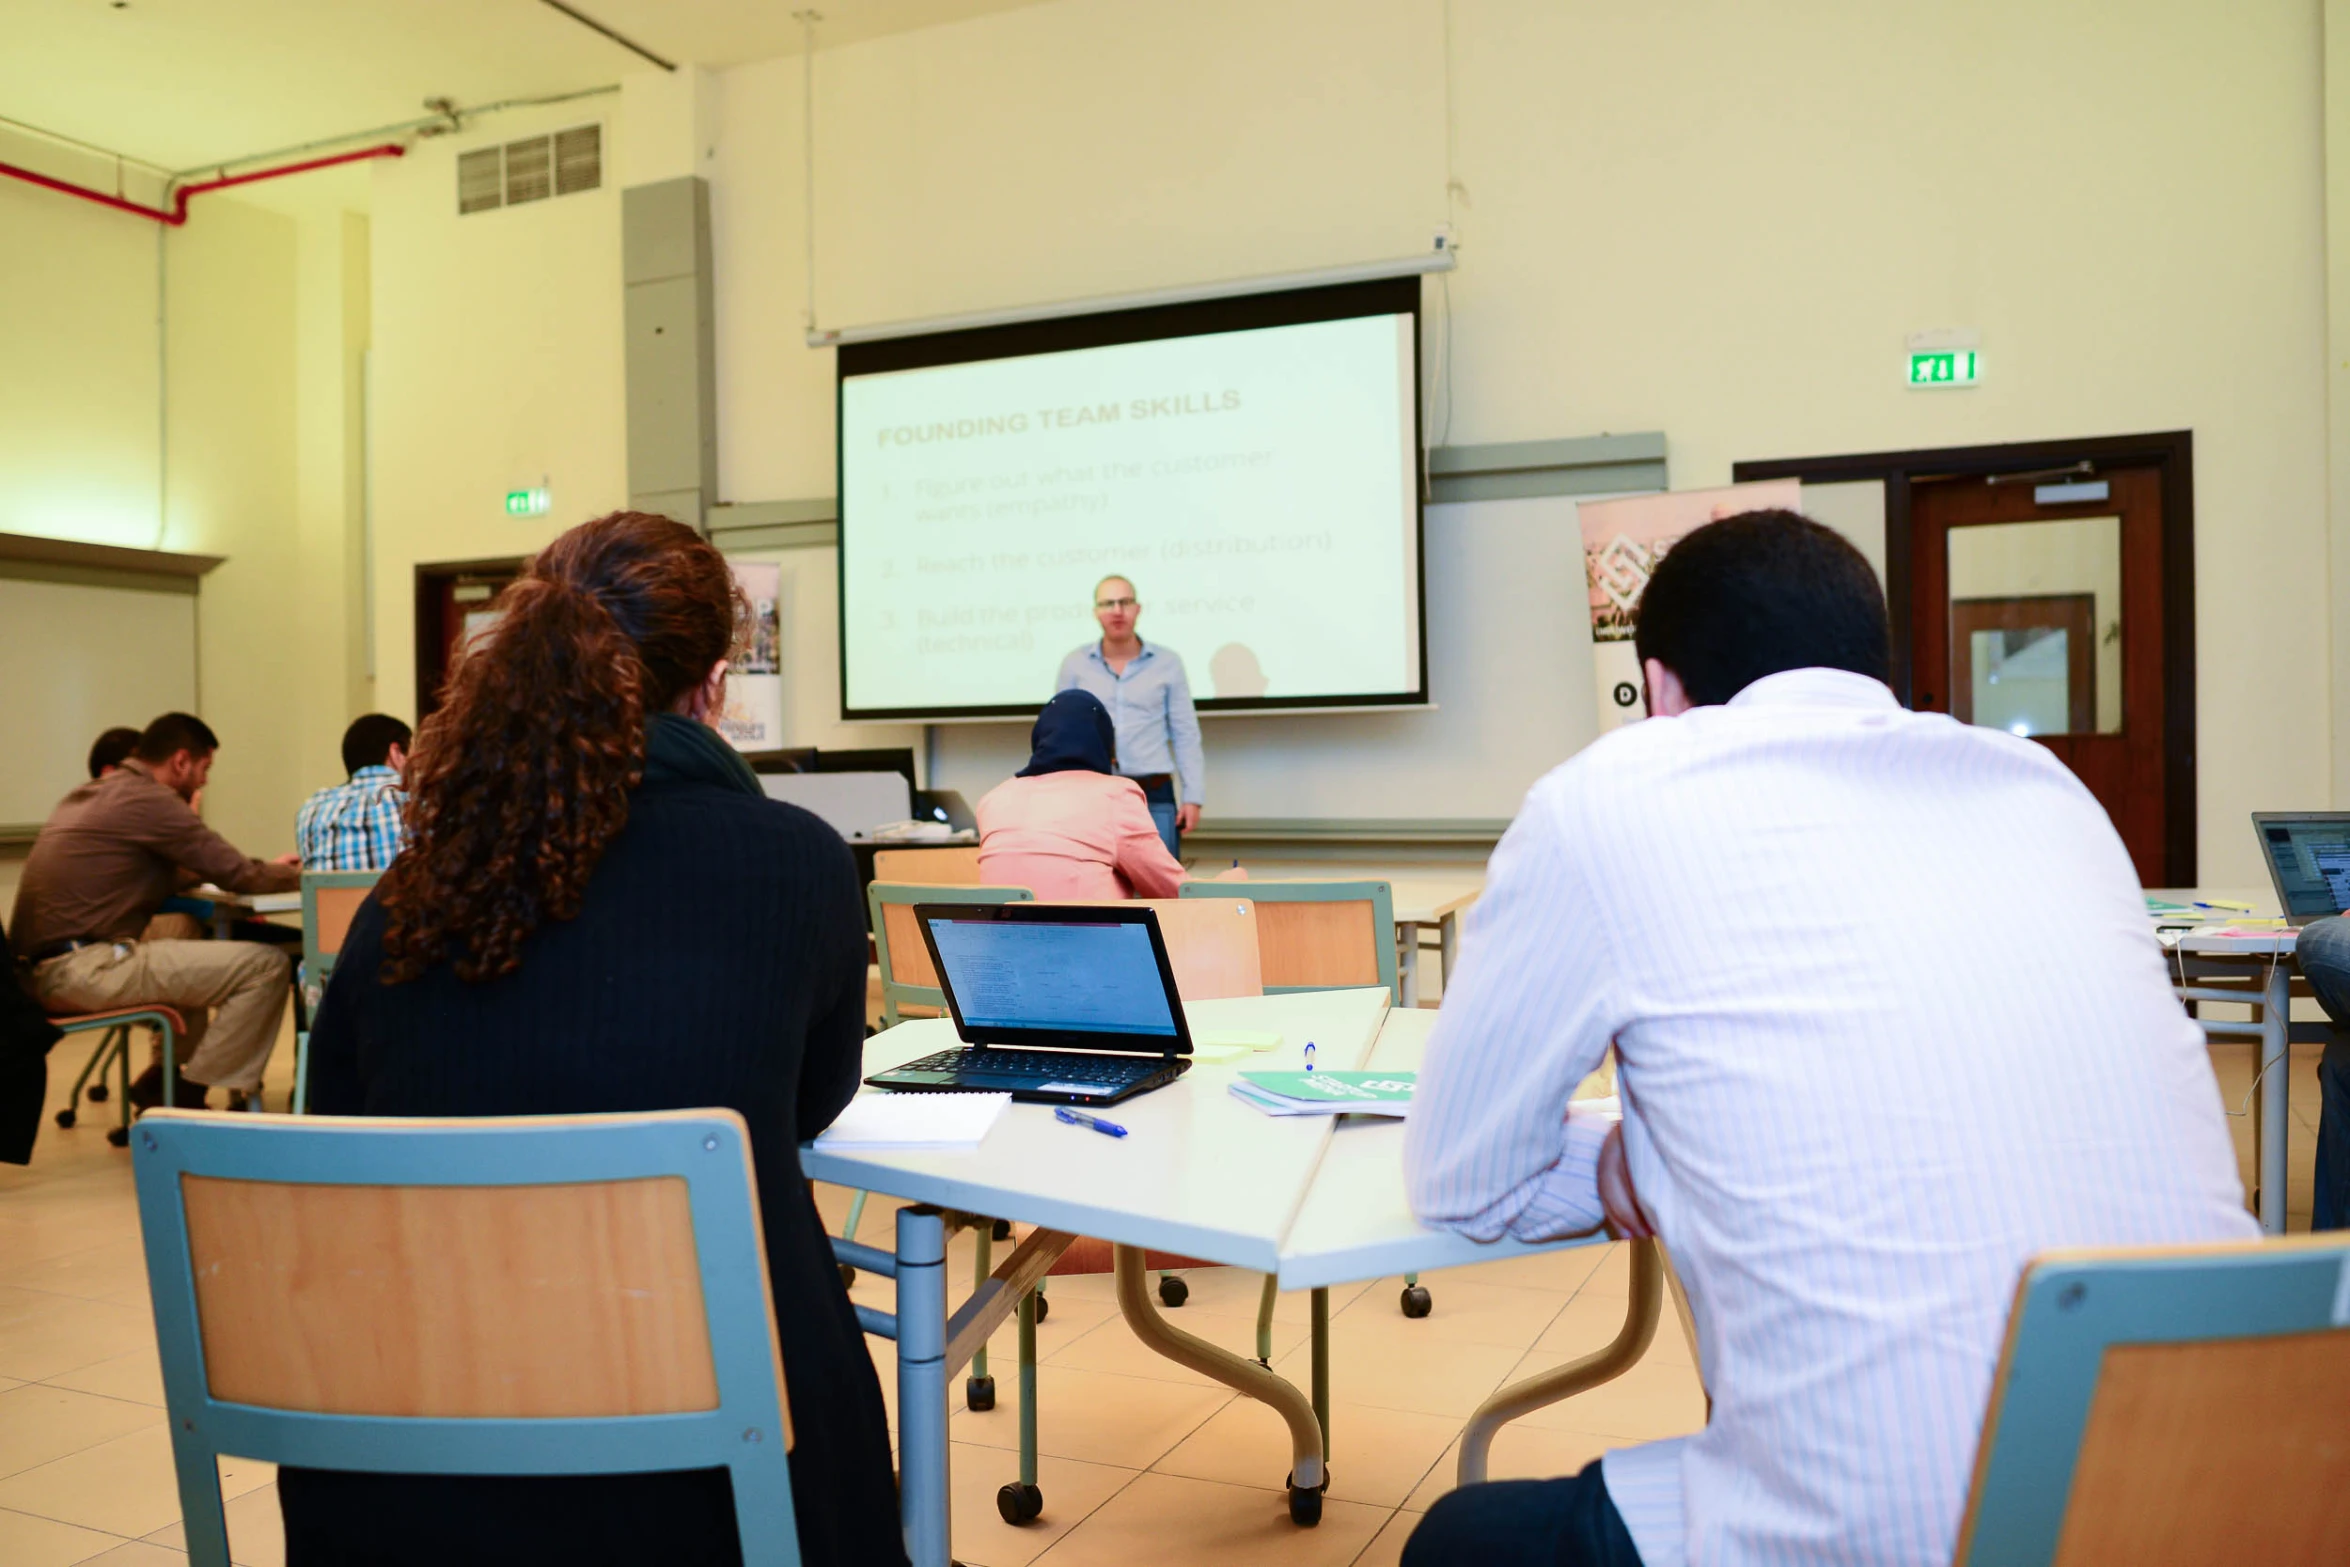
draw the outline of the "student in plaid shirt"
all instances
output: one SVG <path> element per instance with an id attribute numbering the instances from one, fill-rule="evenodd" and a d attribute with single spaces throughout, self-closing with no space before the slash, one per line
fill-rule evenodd
<path id="1" fill-rule="evenodd" d="M 402 817 L 407 798 L 402 782 L 412 733 L 407 724 L 389 715 L 370 714 L 353 721 L 342 740 L 342 758 L 350 776 L 344 784 L 317 791 L 302 807 L 297 820 L 297 853 L 304 870 L 375 871 L 385 870 L 405 845 L 406 833 Z"/>

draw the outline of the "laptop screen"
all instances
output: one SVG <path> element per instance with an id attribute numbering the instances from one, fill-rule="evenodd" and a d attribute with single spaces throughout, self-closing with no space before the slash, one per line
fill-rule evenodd
<path id="1" fill-rule="evenodd" d="M 2286 916 L 2331 915 L 2350 907 L 2350 814 L 2290 819 L 2266 818 L 2258 824 Z"/>
<path id="2" fill-rule="evenodd" d="M 933 916 L 927 922 L 943 976 L 967 1027 L 1144 1036 L 1157 1040 L 1176 1038 L 1178 1029 L 1147 926 L 1139 923 L 1055 922 L 1032 920 L 959 919 Z"/>

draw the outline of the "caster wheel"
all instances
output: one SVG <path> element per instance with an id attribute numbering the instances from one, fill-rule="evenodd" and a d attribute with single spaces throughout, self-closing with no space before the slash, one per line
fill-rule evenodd
<path id="1" fill-rule="evenodd" d="M 1183 1306 L 1188 1298 L 1188 1286 L 1182 1278 L 1168 1275 L 1159 1281 L 1158 1292 L 1164 1306 L 1171 1309 Z"/>
<path id="2" fill-rule="evenodd" d="M 119 1126 L 108 1130 L 106 1135 L 109 1145 L 119 1148 L 127 1146 L 129 1139 L 129 1130 Z"/>
<path id="3" fill-rule="evenodd" d="M 996 1405 L 996 1385 L 994 1376 L 973 1376 L 967 1380 L 966 1393 L 968 1409 L 974 1412 L 985 1412 L 993 1410 Z"/>
<path id="4" fill-rule="evenodd" d="M 1009 1221 L 999 1219 L 992 1221 L 991 1234 L 991 1240 L 997 1242 L 1005 1241 L 1011 1238 L 1012 1231 Z"/>
<path id="5" fill-rule="evenodd" d="M 54 1116 L 55 1124 L 62 1129 L 71 1129 L 76 1123 L 77 1118 L 75 1110 L 71 1108 L 65 1108 L 57 1111 Z"/>
<path id="6" fill-rule="evenodd" d="M 1301 1527 L 1314 1527 L 1321 1521 L 1323 1498 L 1321 1489 L 1303 1489 L 1292 1484 L 1288 1490 L 1289 1513 L 1293 1523 Z"/>
<path id="7" fill-rule="evenodd" d="M 853 1266 L 846 1264 L 839 1264 L 839 1273 L 843 1289 L 853 1288 L 857 1278 L 857 1271 Z"/>
<path id="8" fill-rule="evenodd" d="M 99 1083 L 90 1085 L 86 1091 L 86 1096 L 92 1103 L 105 1103 L 109 1097 L 110 1090 L 105 1084 Z"/>
<path id="9" fill-rule="evenodd" d="M 1042 1501 L 1040 1489 L 1033 1485 L 1010 1483 L 999 1488 L 996 1500 L 999 1514 L 1007 1524 L 1018 1526 L 1032 1522 L 1041 1515 Z"/>
<path id="10" fill-rule="evenodd" d="M 1403 1289 L 1400 1300 L 1402 1314 L 1407 1318 L 1418 1319 L 1428 1317 L 1432 1310 L 1432 1296 L 1425 1286 L 1415 1285 Z"/>
<path id="11" fill-rule="evenodd" d="M 1035 1300 L 1035 1318 L 1038 1323 L 1044 1322 L 1049 1314 L 1049 1297 L 1039 1293 Z"/>

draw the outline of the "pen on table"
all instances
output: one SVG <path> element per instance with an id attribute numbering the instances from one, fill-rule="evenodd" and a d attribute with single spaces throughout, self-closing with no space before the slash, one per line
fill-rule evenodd
<path id="1" fill-rule="evenodd" d="M 2209 901 L 2197 900 L 2193 906 L 2200 909 L 2248 912 L 2252 911 L 2253 905 L 2224 901 Z"/>
<path id="2" fill-rule="evenodd" d="M 1122 1138 L 1128 1135 L 1127 1129 L 1116 1123 L 1069 1109 L 1061 1106 L 1054 1111 L 1056 1119 L 1066 1124 L 1087 1128 L 1112 1137 Z"/>
<path id="3" fill-rule="evenodd" d="M 1310 1074 L 1314 1070 L 1314 1059 L 1316 1051 L 1316 1045 L 1309 1040 L 1304 1047 L 1304 1070 Z"/>

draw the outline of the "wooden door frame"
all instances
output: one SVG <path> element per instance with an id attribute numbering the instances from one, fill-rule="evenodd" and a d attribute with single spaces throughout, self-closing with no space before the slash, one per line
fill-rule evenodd
<path id="1" fill-rule="evenodd" d="M 446 584 L 469 576 L 485 576 L 509 573 L 518 578 L 530 559 L 529 555 L 442 562 L 419 562 L 414 565 L 413 610 L 412 621 L 416 720 L 418 724 L 438 706 L 439 687 L 447 669 L 446 652 L 426 630 L 428 623 L 439 623 L 439 593 Z"/>
<path id="2" fill-rule="evenodd" d="M 2096 734 L 2097 693 L 2094 594 L 2068 592 L 1950 600 L 1952 643 L 1949 711 L 1962 721 L 1973 723 L 1971 650 L 1966 639 L 1970 630 L 2000 629 L 2002 623 L 2015 621 L 2027 606 L 2062 605 L 2079 613 L 2068 615 L 2067 635 L 2068 696 L 2067 734 Z M 1997 606 L 2007 612 L 2000 623 L 1975 626 L 1962 624 L 1961 609 Z"/>
<path id="3" fill-rule="evenodd" d="M 2145 434 L 1735 462 L 1731 473 L 1735 483 L 1790 478 L 1808 483 L 1883 482 L 1887 604 L 1907 606 L 1911 596 L 1912 485 L 1923 476 L 1983 475 L 2060 468 L 2086 460 L 2099 469 L 2152 466 L 2159 475 L 2161 501 L 2165 816 L 2163 837 L 2164 885 L 2193 886 L 2197 878 L 2195 602 L 2192 431 L 2178 430 Z M 1909 615 L 1889 614 L 1891 685 L 1905 706 L 1914 702 Z"/>

